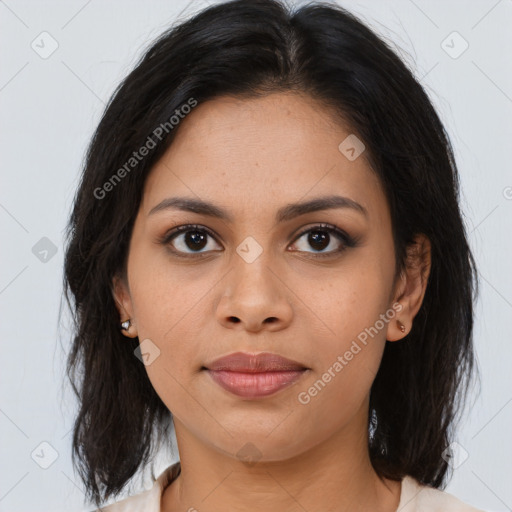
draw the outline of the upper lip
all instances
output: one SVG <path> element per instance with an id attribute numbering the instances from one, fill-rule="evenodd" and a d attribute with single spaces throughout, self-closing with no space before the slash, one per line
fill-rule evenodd
<path id="1" fill-rule="evenodd" d="M 263 352 L 258 354 L 243 352 L 236 352 L 220 358 L 204 366 L 210 370 L 220 370 L 251 373 L 257 373 L 275 371 L 294 371 L 307 369 L 303 364 L 294 361 L 273 353 Z"/>

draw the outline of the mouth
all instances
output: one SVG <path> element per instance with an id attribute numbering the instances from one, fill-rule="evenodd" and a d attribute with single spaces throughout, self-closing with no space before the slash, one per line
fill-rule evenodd
<path id="1" fill-rule="evenodd" d="M 275 354 L 267 353 L 254 354 L 242 352 L 238 352 L 213 361 L 202 368 L 209 374 L 213 381 L 226 390 L 239 397 L 256 399 L 272 395 L 296 382 L 310 369 L 300 363 Z"/>

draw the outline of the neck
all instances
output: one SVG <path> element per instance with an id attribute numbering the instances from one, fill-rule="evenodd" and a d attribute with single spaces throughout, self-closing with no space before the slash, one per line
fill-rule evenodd
<path id="1" fill-rule="evenodd" d="M 351 429 L 353 434 L 366 432 L 366 428 L 357 428 L 353 425 L 336 433 L 321 444 L 289 459 L 274 461 L 258 460 L 253 463 L 245 462 L 205 445 L 195 437 L 175 418 L 174 420 L 181 462 L 181 474 L 164 492 L 162 499 L 162 512 L 186 511 L 219 512 L 228 509 L 251 512 L 264 510 L 270 512 L 297 512 L 325 510 L 334 511 L 349 511 L 396 512 L 400 497 L 400 482 L 379 478 L 372 466 L 369 458 L 366 435 L 351 435 L 346 429 Z"/>

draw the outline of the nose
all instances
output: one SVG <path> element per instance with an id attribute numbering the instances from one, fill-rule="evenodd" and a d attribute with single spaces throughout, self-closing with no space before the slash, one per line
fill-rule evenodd
<path id="1" fill-rule="evenodd" d="M 271 331 L 277 331 L 287 327 L 290 323 L 293 315 L 293 310 L 289 298 L 293 295 L 282 279 L 269 265 L 269 261 L 261 257 L 249 264 L 241 258 L 234 265 L 223 282 L 222 295 L 217 305 L 216 312 L 217 319 L 224 327 L 244 330 L 250 332 L 258 332 L 264 329 Z"/>

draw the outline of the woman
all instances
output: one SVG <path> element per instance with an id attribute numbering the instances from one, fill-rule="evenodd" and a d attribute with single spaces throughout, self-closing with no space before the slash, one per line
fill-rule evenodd
<path id="1" fill-rule="evenodd" d="M 76 318 L 76 335 L 69 359 L 69 373 L 81 402 L 73 437 L 74 457 L 90 498 L 96 506 L 119 495 L 137 471 L 148 466 L 159 446 L 168 446 L 174 427 L 180 459 L 157 478 L 152 488 L 103 509 L 108 511 L 325 510 L 420 511 L 476 511 L 442 490 L 449 474 L 452 430 L 473 369 L 472 330 L 476 275 L 458 204 L 458 174 L 449 139 L 425 92 L 394 52 L 368 28 L 342 8 L 315 3 L 293 11 L 273 0 L 237 1 L 214 5 L 161 36 L 115 92 L 92 139 L 69 226 L 65 270 L 66 292 Z"/>

